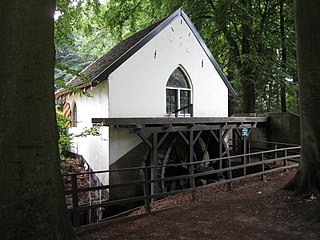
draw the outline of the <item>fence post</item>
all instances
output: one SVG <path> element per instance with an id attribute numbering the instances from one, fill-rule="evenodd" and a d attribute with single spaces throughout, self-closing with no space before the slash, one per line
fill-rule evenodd
<path id="1" fill-rule="evenodd" d="M 284 166 L 286 167 L 284 171 L 285 172 L 289 171 L 288 170 L 287 168 L 288 164 L 288 160 L 287 162 L 288 158 L 288 153 L 287 149 L 285 149 L 285 153 Z"/>
<path id="2" fill-rule="evenodd" d="M 196 199 L 196 194 L 194 172 L 194 165 L 192 164 L 190 164 L 189 170 L 189 174 L 191 174 L 191 179 L 189 176 L 189 180 L 191 184 L 192 192 L 192 200 L 195 201 Z M 193 147 L 194 141 L 194 133 L 192 129 L 190 130 L 189 141 L 189 162 L 192 163 L 194 162 L 194 145 Z"/>
<path id="3" fill-rule="evenodd" d="M 71 175 L 72 187 L 72 199 L 73 213 L 72 211 L 73 223 L 74 227 L 76 227 L 80 226 L 79 214 L 78 209 L 79 205 L 78 196 L 78 188 L 77 179 L 77 175 Z"/>
<path id="4" fill-rule="evenodd" d="M 251 143 L 252 142 L 248 141 L 248 152 L 249 154 L 247 159 L 249 163 L 250 162 L 250 158 L 251 154 L 250 156 L 251 150 Z"/>
<path id="5" fill-rule="evenodd" d="M 147 181 L 148 181 L 148 169 L 146 168 L 143 169 L 144 175 L 144 182 L 143 186 L 144 190 L 145 204 L 144 209 L 145 207 L 145 212 L 150 213 L 150 189 L 149 185 Z"/>
<path id="6" fill-rule="evenodd" d="M 274 165 L 278 164 L 277 163 L 276 159 L 278 158 L 278 153 L 277 148 L 278 150 L 278 146 L 279 145 L 275 144 L 275 148 L 273 148 L 277 151 L 274 152 L 274 159 L 275 157 Z"/>
<path id="7" fill-rule="evenodd" d="M 228 185 L 228 187 L 229 191 L 233 191 L 234 190 L 233 185 L 233 184 L 231 181 Z M 226 173 L 228 174 L 228 178 L 230 181 L 233 177 L 232 174 L 232 170 L 230 170 Z M 228 158 L 228 166 L 229 168 L 232 167 L 231 160 L 232 159 Z"/>
<path id="8" fill-rule="evenodd" d="M 262 172 L 261 179 L 263 182 L 266 178 L 265 174 L 264 173 L 265 169 L 264 162 L 264 153 L 261 153 L 261 170 Z"/>
<path id="9" fill-rule="evenodd" d="M 157 195 L 158 191 L 157 192 L 158 186 L 158 173 L 157 168 L 153 167 L 154 166 L 158 165 L 158 136 L 157 132 L 154 132 L 152 135 L 152 151 L 151 166 L 151 170 L 150 168 L 151 174 L 151 180 L 157 180 L 153 182 L 151 182 L 151 195 L 153 195 L 152 201 L 158 200 L 156 199 L 158 198 L 154 195 Z"/>
<path id="10" fill-rule="evenodd" d="M 243 150 L 242 148 L 243 153 L 242 160 L 242 164 L 246 164 L 247 162 L 247 154 L 246 156 L 247 152 L 247 142 L 246 137 L 243 137 L 243 144 L 242 142 L 243 146 Z"/>
<path id="11" fill-rule="evenodd" d="M 246 166 L 247 164 L 245 160 L 243 162 L 243 176 L 246 176 L 247 174 L 247 167 Z M 245 159 L 244 155 L 243 154 L 243 159 Z"/>

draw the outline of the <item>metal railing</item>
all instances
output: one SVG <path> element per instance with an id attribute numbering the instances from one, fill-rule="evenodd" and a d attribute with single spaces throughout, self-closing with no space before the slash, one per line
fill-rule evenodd
<path id="1" fill-rule="evenodd" d="M 69 174 L 63 174 L 64 178 L 71 178 L 71 188 L 65 190 L 65 195 L 72 195 L 72 204 L 67 208 L 72 216 L 74 227 L 79 229 L 81 224 L 80 217 L 82 213 L 91 209 L 106 208 L 116 205 L 132 203 L 139 203 L 144 210 L 141 214 L 147 214 L 151 212 L 151 202 L 157 199 L 184 192 L 191 192 L 194 200 L 196 197 L 196 190 L 202 188 L 220 184 L 228 184 L 230 189 L 232 189 L 232 183 L 246 178 L 260 176 L 263 180 L 266 174 L 277 171 L 287 171 L 287 169 L 297 167 L 300 156 L 300 146 L 278 148 L 265 151 L 252 152 L 240 155 L 211 159 L 188 163 L 169 164 L 170 167 L 187 167 L 192 174 L 188 174 L 155 179 L 150 179 L 150 172 L 152 168 L 161 169 L 164 165 L 126 168 L 121 169 L 81 173 Z M 111 192 L 115 189 L 123 187 L 129 187 L 133 185 L 139 185 L 143 190 L 143 195 L 129 197 L 113 200 L 109 200 L 91 205 L 87 204 L 79 204 L 79 194 L 85 192 L 89 193 L 93 191 L 104 190 Z M 103 173 L 119 173 L 129 171 L 138 171 L 142 177 L 134 181 L 124 182 L 99 186 L 80 188 L 78 184 L 78 177 L 85 174 L 89 175 Z M 195 186 L 182 189 L 178 189 L 168 192 L 155 192 L 155 194 L 150 194 L 150 187 L 163 182 L 184 180 L 190 183 L 202 178 L 210 178 L 210 176 L 225 176 L 224 181 L 216 181 L 206 185 L 198 186 L 194 184 L 189 184 L 189 186 Z M 209 163 L 223 161 L 226 164 L 217 164 L 218 169 L 209 168 L 205 171 L 192 173 L 197 165 L 211 165 Z M 99 222 L 109 223 L 123 218 L 121 214 L 116 216 L 107 216 Z"/>

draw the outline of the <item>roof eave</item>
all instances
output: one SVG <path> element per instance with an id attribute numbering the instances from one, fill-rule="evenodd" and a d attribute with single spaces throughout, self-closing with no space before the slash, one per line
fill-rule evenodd
<path id="1" fill-rule="evenodd" d="M 71 93 L 73 92 L 67 89 L 61 89 L 60 93 L 59 90 L 56 94 L 55 92 L 55 98 L 58 98 Z M 74 88 L 78 90 L 82 89 L 92 86 L 94 86 L 90 83 L 85 83 L 80 85 L 79 85 Z"/>

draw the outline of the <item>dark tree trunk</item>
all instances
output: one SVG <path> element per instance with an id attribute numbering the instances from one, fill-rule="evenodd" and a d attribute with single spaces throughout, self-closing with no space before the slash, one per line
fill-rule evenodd
<path id="1" fill-rule="evenodd" d="M 243 107 L 244 113 L 255 113 L 255 83 L 253 71 L 251 61 L 245 58 L 243 61 L 239 70 L 241 78 L 243 90 Z M 249 55 L 251 52 L 250 37 L 252 33 L 250 23 L 250 16 L 243 16 L 242 27 L 242 38 L 241 49 L 242 47 L 241 55 L 245 56 Z M 247 14 L 250 15 L 251 11 L 252 5 L 251 1 L 243 0 L 241 3 Z"/>
<path id="2" fill-rule="evenodd" d="M 1 206 L 0 211 L 0 239 L 75 239 L 70 220 L 67 215 L 62 178 L 60 172 L 60 166 L 57 142 L 57 132 L 54 107 L 53 84 L 54 54 L 53 29 L 54 0 L 28 0 L 20 1 L 0 0 L 0 18 L 1 22 L 0 35 L 0 76 L 1 80 L 0 105 L 0 186 L 1 190 L 0 199 Z"/>
<path id="3" fill-rule="evenodd" d="M 320 99 L 319 95 L 320 89 L 320 16 L 320 2 L 317 0 L 304 1 L 306 0 L 296 0 L 296 20 L 297 42 L 298 71 L 299 75 L 300 97 L 301 129 L 301 139 L 302 155 L 298 173 L 292 181 L 288 184 L 288 188 L 296 190 L 300 194 L 314 194 L 320 198 L 320 117 Z M 315 220 L 320 221 L 320 211 L 315 210 L 313 216 L 309 215 L 311 221 Z"/>
<path id="4" fill-rule="evenodd" d="M 283 71 L 286 71 L 287 69 L 287 55 L 285 30 L 285 25 L 284 6 L 284 0 L 281 0 L 280 3 L 280 25 L 281 45 L 281 59 L 282 63 L 281 66 Z M 287 111 L 286 100 L 286 86 L 285 84 L 286 80 L 281 75 L 280 88 L 281 110 L 281 112 L 285 112 Z"/>
<path id="5" fill-rule="evenodd" d="M 243 100 L 243 105 L 244 113 L 254 113 L 255 111 L 255 86 L 254 82 L 247 80 L 242 82 L 243 90 L 243 95 L 244 93 Z"/>
<path id="6" fill-rule="evenodd" d="M 242 99 L 243 107 L 243 112 L 247 113 L 251 113 L 255 112 L 255 102 L 256 98 L 255 89 L 255 80 L 252 67 L 253 64 L 250 61 L 248 57 L 251 53 L 251 44 L 250 40 L 252 32 L 251 16 L 252 6 L 252 2 L 247 0 L 241 0 L 239 3 L 244 10 L 240 16 L 242 20 L 241 25 L 241 30 L 237 31 L 236 32 L 237 37 L 233 36 L 232 32 L 227 25 L 229 24 L 226 19 L 219 17 L 216 21 L 224 35 L 227 41 L 230 46 L 231 53 L 232 55 L 231 60 L 232 58 L 239 72 L 241 81 L 243 93 Z M 218 11 L 212 2 L 211 6 L 212 6 L 214 12 L 216 11 L 220 12 L 220 6 L 221 8 L 221 12 L 227 13 L 225 3 L 221 2 L 217 5 L 222 4 L 220 5 Z M 228 4 L 232 5 L 234 3 L 230 2 Z"/>
<path id="7" fill-rule="evenodd" d="M 286 90 L 285 79 L 282 79 L 280 85 L 280 100 L 281 108 L 281 112 L 287 112 L 286 101 Z"/>

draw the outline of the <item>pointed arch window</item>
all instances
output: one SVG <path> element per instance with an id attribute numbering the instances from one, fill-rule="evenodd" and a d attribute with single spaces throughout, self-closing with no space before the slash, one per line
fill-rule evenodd
<path id="1" fill-rule="evenodd" d="M 176 116 L 181 115 L 191 115 L 192 113 L 191 94 L 191 86 L 189 81 L 185 73 L 178 67 L 173 72 L 170 76 L 167 83 L 166 88 L 166 113 L 170 115 L 173 114 Z"/>
<path id="2" fill-rule="evenodd" d="M 74 101 L 71 113 L 72 114 L 71 117 L 72 123 L 71 121 L 71 126 L 73 127 L 77 127 L 77 106 L 75 102 Z"/>

